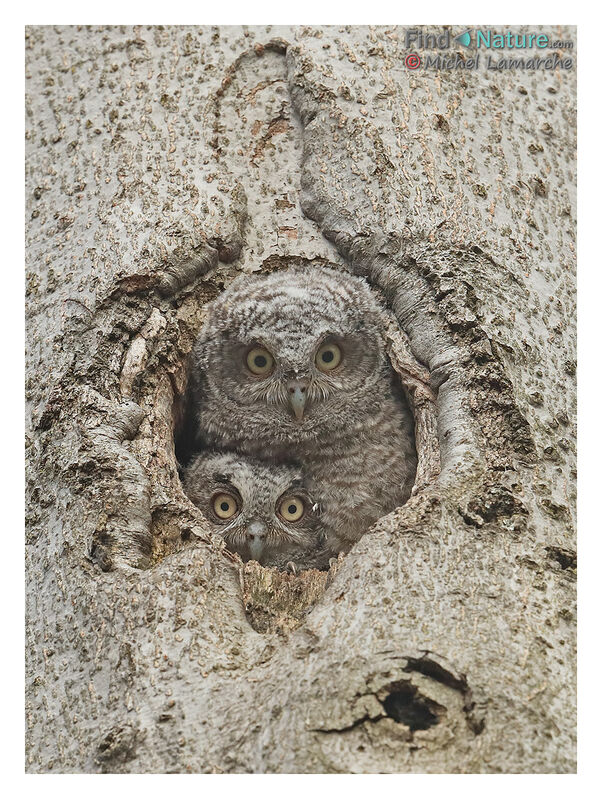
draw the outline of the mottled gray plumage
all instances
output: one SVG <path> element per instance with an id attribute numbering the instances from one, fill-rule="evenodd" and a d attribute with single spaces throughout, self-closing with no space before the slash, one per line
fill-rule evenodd
<path id="1" fill-rule="evenodd" d="M 216 533 L 222 536 L 230 549 L 239 553 L 244 560 L 254 559 L 265 565 L 299 569 L 327 567 L 331 551 L 327 549 L 315 503 L 306 490 L 300 469 L 291 465 L 270 465 L 237 453 L 204 452 L 195 457 L 184 472 L 183 483 L 187 495 L 201 511 Z"/>
<path id="2" fill-rule="evenodd" d="M 347 549 L 378 518 L 406 500 L 409 496 L 416 466 L 412 418 L 385 350 L 386 315 L 365 280 L 329 268 L 294 267 L 267 275 L 238 277 L 212 304 L 193 351 L 192 390 L 200 446 L 234 450 L 278 462 L 294 459 L 302 465 L 309 491 L 322 497 L 322 518 L 336 549 Z"/>

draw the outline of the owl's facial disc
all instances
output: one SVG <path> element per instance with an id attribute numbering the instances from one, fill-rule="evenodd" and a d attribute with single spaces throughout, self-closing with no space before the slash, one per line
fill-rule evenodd
<path id="1" fill-rule="evenodd" d="M 206 380 L 216 406 L 207 416 L 214 427 L 209 433 L 229 439 L 229 446 L 236 445 L 231 439 L 240 439 L 240 431 L 232 431 L 232 420 L 237 418 L 244 423 L 245 435 L 253 449 L 259 442 L 267 448 L 284 446 L 284 442 L 331 437 L 347 426 L 349 418 L 365 411 L 363 405 L 370 405 L 370 385 L 378 379 L 381 372 L 382 349 L 378 337 L 365 329 L 358 331 L 352 324 L 336 324 L 330 319 L 310 327 L 308 320 L 300 318 L 298 327 L 288 325 L 283 328 L 273 322 L 253 319 L 207 347 Z"/>

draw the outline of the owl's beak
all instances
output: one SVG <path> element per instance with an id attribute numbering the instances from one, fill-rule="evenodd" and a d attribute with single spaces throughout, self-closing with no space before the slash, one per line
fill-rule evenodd
<path id="1" fill-rule="evenodd" d="M 294 414 L 297 421 L 301 421 L 303 418 L 306 402 L 307 394 L 308 381 L 304 380 L 289 380 L 287 386 L 289 405 Z"/>
<path id="2" fill-rule="evenodd" d="M 247 528 L 247 532 L 248 546 L 251 558 L 259 562 L 264 548 L 265 539 L 267 532 L 267 526 L 263 521 L 254 519 L 250 522 Z"/>

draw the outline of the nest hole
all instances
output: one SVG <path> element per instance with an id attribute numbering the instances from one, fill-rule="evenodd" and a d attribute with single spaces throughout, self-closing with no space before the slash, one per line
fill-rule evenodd
<path id="1" fill-rule="evenodd" d="M 175 454 L 180 474 L 186 468 L 197 451 L 195 446 L 196 428 L 193 408 L 188 388 L 188 384 L 191 367 L 191 359 L 189 355 L 185 368 L 187 377 L 185 392 L 174 394 L 173 417 L 174 441 Z"/>
<path id="2" fill-rule="evenodd" d="M 440 469 L 439 445 L 436 430 L 436 395 L 430 388 L 430 376 L 427 369 L 413 357 L 407 336 L 399 329 L 397 322 L 393 321 L 392 328 L 387 331 L 389 359 L 398 378 L 394 391 L 404 397 L 414 421 L 414 438 L 418 459 L 414 490 L 419 490 L 437 477 Z M 182 368 L 186 378 L 177 391 L 174 385 L 173 414 L 173 427 L 174 449 L 180 481 L 183 487 L 183 477 L 192 460 L 201 450 L 198 444 L 197 423 L 194 403 L 191 396 L 190 379 L 193 362 L 192 356 L 188 355 Z M 311 569 L 329 573 L 330 563 L 316 565 Z M 182 543 L 190 542 L 190 536 L 182 535 Z M 333 550 L 330 554 L 336 557 L 338 550 Z M 298 577 L 293 569 L 292 579 Z M 388 515 L 394 508 L 390 508 L 384 515 Z M 225 288 L 223 282 L 220 287 L 222 292 Z M 201 511 L 205 518 L 206 511 Z"/>

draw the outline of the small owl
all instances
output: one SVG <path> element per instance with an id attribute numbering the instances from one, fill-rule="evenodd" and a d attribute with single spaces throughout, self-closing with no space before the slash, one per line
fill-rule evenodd
<path id="1" fill-rule="evenodd" d="M 273 466 L 248 457 L 230 453 L 207 452 L 196 456 L 184 472 L 183 485 L 188 496 L 211 524 L 214 532 L 222 536 L 230 549 L 239 553 L 244 560 L 255 560 L 264 565 L 298 569 L 327 567 L 330 553 L 325 546 L 325 539 L 315 506 L 305 488 L 300 468 L 288 465 Z"/>
<path id="2" fill-rule="evenodd" d="M 293 459 L 301 465 L 310 492 L 323 498 L 323 521 L 336 550 L 348 549 L 376 519 L 403 503 L 410 494 L 416 467 L 413 421 L 397 377 L 387 357 L 384 336 L 389 320 L 365 280 L 332 269 L 300 266 L 265 275 L 240 276 L 209 306 L 209 314 L 194 346 L 191 385 L 196 418 L 198 446 L 239 451 L 275 463 Z"/>

